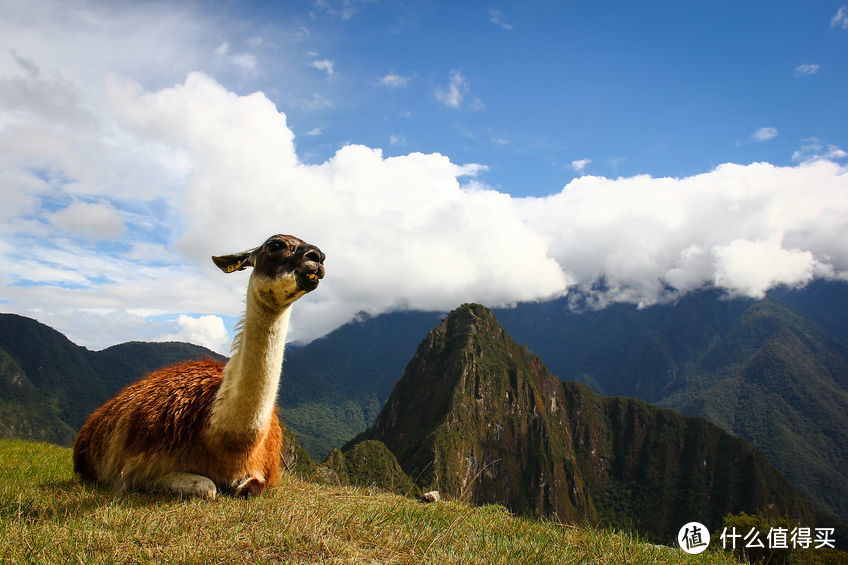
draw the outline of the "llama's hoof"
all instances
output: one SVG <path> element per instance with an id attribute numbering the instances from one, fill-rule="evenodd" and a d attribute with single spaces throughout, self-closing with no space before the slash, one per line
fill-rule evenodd
<path id="1" fill-rule="evenodd" d="M 255 477 L 248 477 L 236 486 L 233 492 L 234 496 L 244 498 L 255 496 L 257 496 L 262 493 L 265 488 L 265 482 Z"/>
<path id="2" fill-rule="evenodd" d="M 192 492 L 192 496 L 198 496 L 205 499 L 211 500 L 215 500 L 217 493 L 217 489 L 214 483 L 209 478 L 201 477 L 194 486 L 194 490 Z"/>
<path id="3" fill-rule="evenodd" d="M 207 477 L 200 475 L 188 473 L 176 473 L 166 477 L 163 482 L 167 490 L 173 494 L 184 497 L 197 497 L 205 499 L 214 500 L 217 495 L 217 488 L 213 481 Z"/>

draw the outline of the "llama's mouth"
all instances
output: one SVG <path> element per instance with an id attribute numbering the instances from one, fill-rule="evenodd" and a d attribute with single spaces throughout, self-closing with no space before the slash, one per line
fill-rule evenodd
<path id="1" fill-rule="evenodd" d="M 318 286 L 321 276 L 317 273 L 297 271 L 297 277 L 298 287 L 303 290 L 310 291 L 315 289 Z"/>

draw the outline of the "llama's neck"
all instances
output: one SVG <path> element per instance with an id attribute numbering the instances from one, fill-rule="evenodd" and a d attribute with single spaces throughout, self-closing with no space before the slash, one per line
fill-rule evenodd
<path id="1" fill-rule="evenodd" d="M 267 426 L 275 407 L 284 353 L 284 348 L 291 310 L 290 305 L 281 311 L 271 311 L 257 299 L 249 284 L 245 317 L 242 324 L 241 334 L 236 339 L 235 349 L 230 360 L 224 368 L 223 379 L 214 402 L 210 424 L 211 430 L 234 434 L 257 433 Z"/>

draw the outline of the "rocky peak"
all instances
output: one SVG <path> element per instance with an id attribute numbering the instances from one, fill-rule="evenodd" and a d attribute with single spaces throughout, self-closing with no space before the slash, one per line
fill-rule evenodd
<path id="1" fill-rule="evenodd" d="M 477 504 L 500 503 L 517 513 L 573 522 L 599 522 L 625 529 L 635 527 L 641 534 L 657 540 L 669 540 L 687 520 L 696 519 L 717 529 L 724 515 L 736 512 L 771 513 L 798 518 L 810 524 L 811 510 L 777 471 L 746 443 L 701 419 L 689 418 L 627 398 L 603 398 L 581 384 L 563 383 L 546 369 L 540 359 L 513 341 L 489 309 L 469 303 L 452 312 L 421 343 L 372 429 L 357 439 L 379 439 L 394 453 L 401 467 L 422 490 L 438 490 L 444 496 Z"/>
<path id="2" fill-rule="evenodd" d="M 439 490 L 448 497 L 476 502 L 498 501 L 519 512 L 575 519 L 595 516 L 569 447 L 570 437 L 560 382 L 526 348 L 515 343 L 503 329 L 491 311 L 477 304 L 466 304 L 454 311 L 424 339 L 378 418 L 372 433 L 392 450 L 407 473 L 418 478 L 422 488 Z M 558 491 L 567 492 L 568 496 L 558 496 Z"/>

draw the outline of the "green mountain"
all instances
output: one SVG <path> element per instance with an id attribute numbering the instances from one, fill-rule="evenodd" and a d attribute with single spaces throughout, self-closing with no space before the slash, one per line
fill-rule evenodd
<path id="1" fill-rule="evenodd" d="M 561 303 L 531 304 L 497 313 L 518 340 L 526 341 L 560 378 L 584 382 L 603 394 L 629 396 L 674 409 L 688 416 L 700 416 L 747 440 L 773 463 L 807 499 L 819 507 L 844 519 L 848 516 L 848 339 L 848 284 L 819 282 L 804 290 L 779 290 L 764 300 L 722 300 L 711 291 L 682 298 L 675 306 L 657 306 L 640 310 L 626 305 L 617 305 L 598 312 L 574 313 Z"/>
<path id="2" fill-rule="evenodd" d="M 492 312 L 479 305 L 466 305 L 451 313 L 420 345 L 372 428 L 342 449 L 348 452 L 365 440 L 379 440 L 395 455 L 404 472 L 423 490 L 436 489 L 448 497 L 478 503 L 499 503 L 518 513 L 576 522 L 598 522 L 624 529 L 636 529 L 641 534 L 663 542 L 672 539 L 682 524 L 695 519 L 717 529 L 726 514 L 740 512 L 792 517 L 811 524 L 815 519 L 813 510 L 769 463 L 746 442 L 699 418 L 690 418 L 628 398 L 603 398 L 580 383 L 563 383 L 546 369 L 540 359 L 511 339 Z"/>
<path id="3" fill-rule="evenodd" d="M 24 371 L 11 355 L 0 348 L 0 438 L 20 438 L 68 445 L 73 442 L 76 432 L 61 419 L 56 400 L 43 398 L 32 384 Z"/>
<path id="4" fill-rule="evenodd" d="M 619 303 L 598 311 L 576 309 L 573 297 L 494 310 L 506 330 L 544 360 L 551 372 L 566 380 L 583 382 L 602 395 L 633 397 L 706 419 L 746 439 L 789 479 L 794 487 L 817 506 L 848 521 L 848 445 L 846 441 L 848 406 L 845 394 L 848 387 L 848 283 L 817 281 L 802 289 L 776 289 L 765 300 L 727 299 L 714 290 L 683 296 L 677 303 L 643 308 Z M 406 312 L 358 320 L 287 356 L 280 397 L 285 419 L 312 456 L 319 459 L 371 425 L 419 341 L 442 315 Z"/>
<path id="5" fill-rule="evenodd" d="M 662 404 L 686 414 L 699 415 L 749 440 L 795 484 L 808 499 L 841 515 L 848 514 L 848 356 L 848 347 L 833 335 L 781 305 L 768 301 L 751 306 L 738 318 L 725 336 L 708 349 L 699 361 L 683 369 L 678 379 L 670 385 Z"/>
<path id="6" fill-rule="evenodd" d="M 290 348 L 286 355 L 279 398 L 282 415 L 288 427 L 294 431 L 299 441 L 315 460 L 322 460 L 333 448 L 337 448 L 372 424 L 421 339 L 443 317 L 437 313 L 419 312 L 389 313 L 375 318 L 362 316 L 303 348 Z"/>
<path id="7" fill-rule="evenodd" d="M 17 437 L 70 445 L 89 414 L 123 387 L 151 371 L 182 360 L 209 357 L 224 359 L 219 355 L 203 347 L 182 343 L 126 343 L 100 351 L 92 351 L 74 344 L 62 334 L 32 319 L 12 314 L 0 314 L 0 437 Z"/>
<path id="8" fill-rule="evenodd" d="M 420 494 L 420 490 L 403 470 L 394 454 L 382 442 L 374 440 L 363 440 L 347 446 L 343 452 L 338 449 L 334 449 L 321 465 L 330 469 L 335 476 L 323 479 L 326 483 L 367 487 L 376 487 L 387 491 L 409 496 L 416 496 Z"/>

